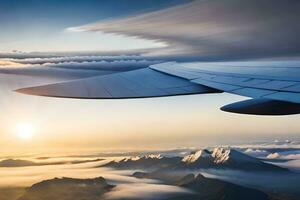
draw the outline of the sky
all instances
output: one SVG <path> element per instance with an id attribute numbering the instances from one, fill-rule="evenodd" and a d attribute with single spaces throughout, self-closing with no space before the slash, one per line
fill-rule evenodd
<path id="1" fill-rule="evenodd" d="M 93 100 L 61 99 L 30 96 L 19 94 L 3 88 L 3 81 L 2 83 L 0 104 L 2 108 L 0 119 L 2 123 L 0 131 L 1 136 L 0 145 L 4 155 L 23 153 L 77 151 L 83 152 L 90 150 L 108 151 L 119 150 L 167 149 L 181 147 L 202 147 L 220 144 L 224 145 L 258 141 L 272 141 L 276 139 L 282 139 L 297 140 L 299 129 L 299 115 L 273 117 L 241 115 L 222 112 L 218 108 L 226 104 L 245 99 L 235 95 L 219 94 L 196 95 L 160 98 L 121 100 Z M 33 136 L 25 139 L 19 135 L 19 126 L 25 123 L 33 126 Z M 18 88 L 15 76 L 5 79 L 1 75 L 3 80 Z"/>
<path id="2" fill-rule="evenodd" d="M 78 0 L 64 0 L 66 1 L 52 0 L 45 1 L 31 0 L 26 1 L 18 0 L 0 0 L 0 27 L 1 25 L 0 41 L 1 45 L 0 50 L 4 52 L 15 50 L 28 51 L 66 51 L 103 50 L 101 51 L 110 50 L 129 49 L 155 47 L 162 45 L 147 41 L 134 39 L 122 36 L 114 36 L 98 33 L 74 33 L 64 30 L 69 27 L 76 26 L 101 20 L 136 14 L 142 12 L 148 12 L 155 9 L 159 9 L 185 2 L 185 0 L 173 0 L 169 1 L 163 0 L 148 0 L 142 1 L 134 0 L 130 1 L 126 0 L 118 0 L 114 1 L 104 0 L 103 1 L 93 0 L 82 1 Z"/>
<path id="3" fill-rule="evenodd" d="M 235 95 L 225 94 L 217 94 L 129 100 L 84 100 L 62 99 L 28 96 L 12 92 L 19 87 L 62 81 L 96 75 L 100 75 L 99 69 L 107 67 L 141 67 L 166 61 L 208 61 L 270 59 L 281 59 L 298 58 L 300 52 L 299 33 L 299 2 L 291 0 L 274 3 L 270 0 L 257 1 L 217 0 L 190 1 L 184 0 L 125 0 L 105 1 L 89 0 L 85 1 L 71 0 L 60 1 L 56 0 L 39 1 L 35 0 L 0 0 L 0 88 L 0 105 L 2 109 L 0 116 L 0 145 L 3 152 L 27 152 L 66 149 L 133 149 L 170 148 L 190 146 L 202 146 L 264 140 L 285 139 L 299 139 L 299 115 L 273 117 L 255 116 L 231 114 L 220 111 L 219 107 L 246 98 Z M 20 126 L 31 134 L 24 137 L 19 133 Z"/>

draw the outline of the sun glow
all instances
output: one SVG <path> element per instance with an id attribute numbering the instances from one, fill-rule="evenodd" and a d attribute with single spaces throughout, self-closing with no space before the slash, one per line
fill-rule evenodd
<path id="1" fill-rule="evenodd" d="M 28 140 L 32 138 L 34 134 L 34 132 L 35 130 L 33 125 L 29 123 L 21 123 L 17 125 L 17 135 L 20 139 L 24 140 Z"/>

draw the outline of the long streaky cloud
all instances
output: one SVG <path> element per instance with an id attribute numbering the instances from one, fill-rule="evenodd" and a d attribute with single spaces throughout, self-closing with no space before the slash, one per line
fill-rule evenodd
<path id="1" fill-rule="evenodd" d="M 154 40 L 168 44 L 168 46 L 148 53 L 148 55 L 157 56 L 168 56 L 197 57 L 200 59 L 230 59 L 285 56 L 298 56 L 300 53 L 300 27 L 299 23 L 300 17 L 300 1 L 296 0 L 275 1 L 271 0 L 201 0 L 169 8 L 144 14 L 118 19 L 102 21 L 92 24 L 69 28 L 68 31 L 98 31 L 137 37 Z"/>
<path id="2" fill-rule="evenodd" d="M 156 64 L 162 62 L 158 60 L 147 60 L 142 57 L 134 56 L 117 56 L 112 57 L 106 56 L 81 56 L 83 57 L 77 56 L 79 57 L 65 57 L 43 58 L 18 59 L 4 60 L 0 60 L 0 73 L 9 74 L 27 75 L 34 76 L 52 76 L 76 78 L 80 78 L 99 75 L 103 75 L 112 73 L 125 71 L 148 67 L 150 65 Z"/>

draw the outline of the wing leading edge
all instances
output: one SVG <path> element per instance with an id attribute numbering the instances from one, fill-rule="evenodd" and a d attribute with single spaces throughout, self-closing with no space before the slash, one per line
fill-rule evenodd
<path id="1" fill-rule="evenodd" d="M 96 99 L 114 99 L 137 98 L 158 97 L 180 95 L 213 93 L 220 92 L 220 91 L 206 86 L 193 83 L 185 79 L 164 74 L 148 68 L 131 71 L 113 74 L 82 79 L 66 82 L 34 87 L 20 89 L 16 91 L 26 94 L 43 96 L 67 98 Z"/>
<path id="2" fill-rule="evenodd" d="M 208 63 L 204 63 L 181 64 L 173 62 L 159 64 L 153 65 L 148 68 L 89 78 L 41 86 L 19 89 L 18 92 L 34 95 L 69 98 L 100 99 L 142 98 L 194 94 L 199 94 L 225 92 L 249 97 L 253 99 L 228 105 L 221 109 L 225 111 L 237 113 L 263 115 L 279 115 L 296 114 L 300 113 L 300 75 L 300 68 L 296 67 L 289 68 L 283 67 L 264 66 L 260 68 L 246 65 L 242 67 L 230 64 L 224 65 Z"/>

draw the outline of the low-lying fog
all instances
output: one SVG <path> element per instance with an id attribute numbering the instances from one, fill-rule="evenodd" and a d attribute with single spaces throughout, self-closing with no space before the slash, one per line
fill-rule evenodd
<path id="1" fill-rule="evenodd" d="M 138 179 L 131 176 L 134 171 L 126 171 L 124 170 L 120 171 L 98 166 L 108 162 L 108 160 L 76 164 L 68 164 L 52 165 L 38 166 L 16 167 L 2 167 L 0 171 L 0 188 L 11 188 L 28 187 L 35 183 L 48 179 L 52 179 L 56 177 L 88 178 L 92 178 L 101 176 L 105 178 L 109 184 L 117 185 L 113 190 L 105 195 L 105 199 L 117 199 L 121 197 L 128 199 L 153 199 L 154 194 L 156 199 L 165 198 L 180 193 L 189 193 L 192 191 L 175 186 L 166 185 L 159 183 L 159 181 L 148 179 Z M 54 158 L 56 159 L 51 159 L 53 162 L 62 161 L 62 158 Z M 66 161 L 71 161 L 70 158 L 66 158 Z M 71 158 L 76 160 L 80 158 Z M 91 159 L 96 159 L 92 157 Z"/>
<path id="2" fill-rule="evenodd" d="M 0 162 L 9 160 L 10 167 L 0 167 L 0 198 L 3 193 L 1 191 L 9 192 L 8 188 L 15 188 L 15 192 L 20 192 L 17 188 L 25 188 L 41 181 L 58 177 L 87 178 L 104 177 L 109 184 L 116 185 L 111 191 L 105 194 L 105 199 L 117 199 L 121 198 L 130 199 L 159 199 L 170 198 L 182 193 L 190 193 L 193 192 L 184 188 L 165 184 L 161 181 L 150 179 L 139 179 L 132 176 L 134 172 L 144 170 L 118 170 L 101 166 L 113 160 L 119 160 L 127 156 L 140 155 L 144 155 L 148 152 L 132 152 L 128 153 L 87 154 L 79 155 L 61 155 L 51 156 L 47 155 L 21 156 L 17 157 L 3 156 L 0 158 Z M 300 195 L 298 190 L 300 185 L 300 167 L 299 150 L 294 148 L 279 149 L 274 147 L 270 148 L 263 148 L 235 147 L 245 153 L 262 159 L 270 163 L 287 168 L 295 172 L 291 174 L 278 173 L 274 174 L 266 172 L 250 172 L 231 170 L 201 170 L 193 171 L 187 170 L 182 173 L 192 173 L 196 174 L 200 173 L 209 178 L 214 178 L 273 193 L 287 193 L 295 195 Z M 160 151 L 163 156 L 184 156 L 184 152 L 188 152 L 186 148 L 182 150 L 173 150 L 164 152 Z M 14 163 L 24 162 L 22 161 L 29 161 L 31 166 L 13 166 Z"/>

